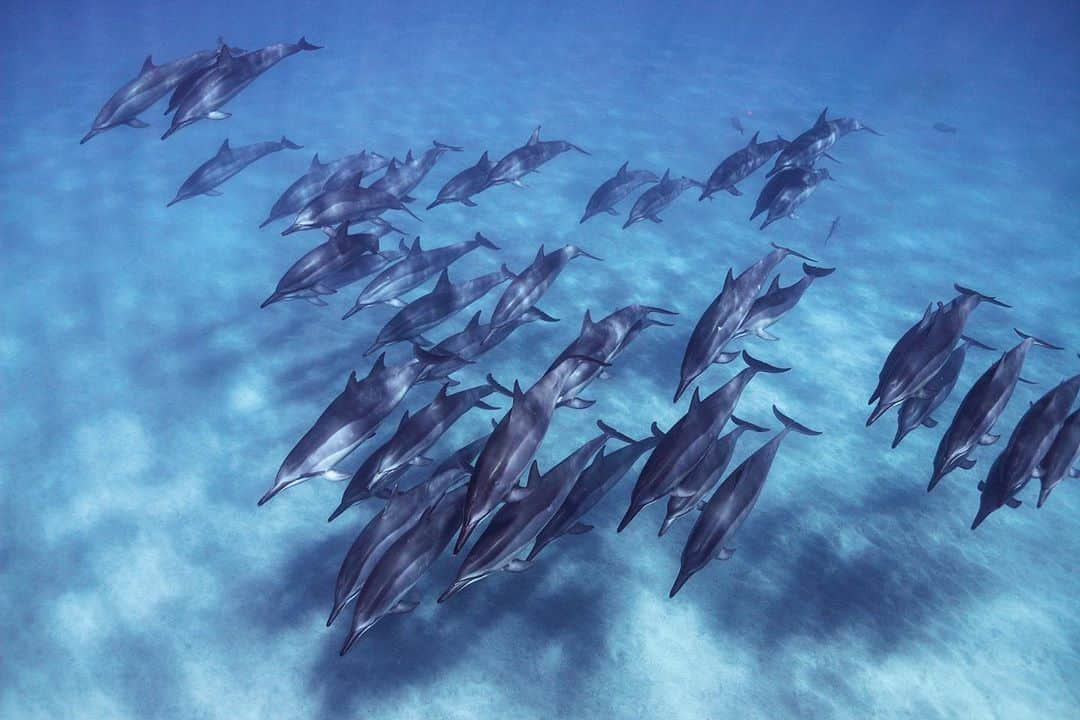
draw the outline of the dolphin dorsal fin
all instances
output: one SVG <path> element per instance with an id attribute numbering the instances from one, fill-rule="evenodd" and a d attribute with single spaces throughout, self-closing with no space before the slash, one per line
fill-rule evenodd
<path id="1" fill-rule="evenodd" d="M 758 144 L 759 131 L 757 130 L 751 138 L 748 144 L 748 146 L 752 147 Z"/>
<path id="2" fill-rule="evenodd" d="M 584 334 L 593 324 L 591 317 L 591 312 L 587 309 L 584 316 L 582 324 L 581 333 Z"/>
<path id="3" fill-rule="evenodd" d="M 518 380 L 515 380 L 513 391 L 513 400 L 516 404 L 519 400 L 524 400 L 524 393 L 522 389 Z"/>
<path id="4" fill-rule="evenodd" d="M 534 264 L 539 262 L 543 260 L 545 256 L 543 243 L 539 248 L 536 255 L 534 259 Z"/>
<path id="5" fill-rule="evenodd" d="M 484 166 L 491 164 L 488 155 L 488 151 L 485 151 L 480 158 L 477 165 Z"/>
<path id="6" fill-rule="evenodd" d="M 541 478 L 541 474 L 539 470 L 538 462 L 535 459 L 530 467 L 530 469 L 526 487 L 530 489 L 534 489 L 539 486 Z"/>
<path id="7" fill-rule="evenodd" d="M 622 164 L 617 172 L 616 177 L 625 177 L 627 173 L 628 169 L 628 160 Z"/>
<path id="8" fill-rule="evenodd" d="M 539 141 L 540 131 L 540 126 L 537 126 L 536 128 L 530 136 L 526 144 L 528 146 L 536 145 Z"/>
<path id="9" fill-rule="evenodd" d="M 352 371 L 347 379 L 345 390 L 347 392 L 353 387 L 358 384 L 357 375 L 355 371 Z"/>
<path id="10" fill-rule="evenodd" d="M 467 332 L 474 330 L 480 325 L 480 319 L 482 311 L 477 311 L 470 320 L 465 329 L 466 333 Z"/>
<path id="11" fill-rule="evenodd" d="M 827 122 L 826 117 L 828 111 L 828 107 L 825 107 L 821 112 L 817 119 L 815 123 L 815 127 L 819 126 Z"/>
<path id="12" fill-rule="evenodd" d="M 410 164 L 414 161 L 413 154 L 411 149 L 409 149 L 406 156 L 405 161 L 406 164 Z"/>
<path id="13" fill-rule="evenodd" d="M 442 292 L 447 292 L 453 287 L 448 275 L 448 269 L 444 268 L 441 273 L 434 288 L 433 292 L 437 293 Z"/>
<path id="14" fill-rule="evenodd" d="M 320 162 L 319 153 L 315 153 L 309 167 L 309 172 L 321 169 L 325 166 Z"/>
<path id="15" fill-rule="evenodd" d="M 410 417 L 410 413 L 407 409 L 399 421 L 398 430 L 400 431 L 402 427 L 406 424 Z"/>
<path id="16" fill-rule="evenodd" d="M 670 179 L 670 169 L 667 169 L 662 177 L 660 182 L 663 183 L 668 182 Z"/>
<path id="17" fill-rule="evenodd" d="M 228 138 L 226 138 L 220 147 L 217 154 L 220 155 L 231 153 L 231 149 Z"/>
<path id="18" fill-rule="evenodd" d="M 771 293 L 776 292 L 780 290 L 780 276 L 778 273 L 773 279 L 766 293 Z"/>
<path id="19" fill-rule="evenodd" d="M 700 391 L 700 387 L 697 387 L 691 399 L 691 402 L 689 410 L 690 412 L 694 411 L 701 402 Z"/>
<path id="20" fill-rule="evenodd" d="M 370 376 L 385 369 L 385 351 L 378 356 L 369 374 Z"/>
<path id="21" fill-rule="evenodd" d="M 727 292 L 729 288 L 733 285 L 734 281 L 732 269 L 729 266 L 727 273 L 725 277 L 722 293 Z"/>
<path id="22" fill-rule="evenodd" d="M 420 243 L 420 237 L 416 236 L 412 245 L 407 251 L 410 256 L 418 254 L 423 252 Z"/>
<path id="23" fill-rule="evenodd" d="M 139 75 L 141 75 L 156 69 L 156 67 L 152 60 L 152 55 L 148 55 L 144 61 L 141 67 Z"/>

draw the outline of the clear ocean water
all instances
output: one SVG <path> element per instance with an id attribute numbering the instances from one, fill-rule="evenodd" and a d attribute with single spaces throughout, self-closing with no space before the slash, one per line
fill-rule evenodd
<path id="1" fill-rule="evenodd" d="M 1 222 L 5 300 L 0 311 L 0 716 L 7 718 L 1080 718 L 1079 486 L 1068 480 L 1039 511 L 1030 487 L 1019 510 L 998 512 L 973 534 L 976 487 L 998 448 L 981 449 L 976 470 L 951 474 L 931 496 L 924 489 L 941 429 L 919 429 L 892 451 L 895 411 L 867 430 L 866 402 L 888 350 L 931 300 L 949 300 L 954 281 L 1004 299 L 1015 308 L 979 307 L 967 332 L 999 349 L 1013 345 L 1013 326 L 1065 346 L 1069 352 L 1032 351 L 1024 374 L 1040 384 L 1021 387 L 998 427 L 1008 432 L 1030 401 L 1077 369 L 1080 344 L 1080 111 L 1080 8 L 1071 3 L 410 3 L 13 3 L 4 7 Z M 524 574 L 499 574 L 436 606 L 458 564 L 444 555 L 418 587 L 424 601 L 413 614 L 388 617 L 341 659 L 342 627 L 324 627 L 339 561 L 374 506 L 326 524 L 343 486 L 311 480 L 256 508 L 286 453 L 343 386 L 391 310 L 373 309 L 341 322 L 361 283 L 330 297 L 328 308 L 289 302 L 258 309 L 286 268 L 322 236 L 256 227 L 280 192 L 306 169 L 314 151 L 329 159 L 365 148 L 400 157 L 437 139 L 466 149 L 445 156 L 416 192 L 422 209 L 446 180 L 488 150 L 494 158 L 522 144 L 536 125 L 593 153 L 561 155 L 520 188 L 500 186 L 478 196 L 476 209 L 455 204 L 392 219 L 431 247 L 469 239 L 479 229 L 504 249 L 470 254 L 450 270 L 455 280 L 530 261 L 539 245 L 577 244 L 605 261 L 574 260 L 540 303 L 560 324 L 530 324 L 457 377 L 468 387 L 489 373 L 528 386 L 575 336 L 586 308 L 597 318 L 634 301 L 679 311 L 674 327 L 648 329 L 585 395 L 599 401 L 589 411 L 559 410 L 538 457 L 545 469 L 594 434 L 598 417 L 636 438 L 673 423 L 688 405 L 670 403 L 686 338 L 731 266 L 741 271 L 778 241 L 835 267 L 774 330 L 780 342 L 746 341 L 745 348 L 793 371 L 753 381 L 738 415 L 774 427 L 772 403 L 825 434 L 787 439 L 732 560 L 713 563 L 668 600 L 689 520 L 659 540 L 660 503 L 616 536 L 636 470 L 593 511 L 597 532 L 558 541 Z M 688 192 L 653 222 L 621 230 L 621 217 L 578 222 L 590 193 L 622 164 L 701 179 L 747 140 L 729 122 L 789 138 L 810 126 L 824 105 L 884 133 L 853 133 L 834 146 L 833 176 L 793 218 L 761 230 L 747 220 L 765 171 L 707 203 Z M 152 55 L 160 62 L 213 46 L 218 36 L 247 49 L 304 37 L 326 48 L 283 60 L 228 105 L 230 120 L 200 122 L 163 142 L 163 103 L 142 114 L 150 129 L 117 128 L 78 145 L 102 103 Z M 305 148 L 269 155 L 222 186 L 222 197 L 198 197 L 165 209 L 180 183 L 228 137 L 235 147 L 284 135 Z M 388 437 L 402 411 L 421 407 L 439 387 L 419 385 L 347 467 Z M 489 415 L 472 411 L 439 444 L 441 453 L 485 430 Z M 972 351 L 944 417 L 994 356 Z M 703 390 L 727 381 L 739 364 L 709 369 Z M 430 334 L 438 339 L 464 326 L 468 311 Z M 785 285 L 801 275 L 796 260 L 780 266 Z M 823 238 L 835 216 L 841 225 L 826 247 Z"/>

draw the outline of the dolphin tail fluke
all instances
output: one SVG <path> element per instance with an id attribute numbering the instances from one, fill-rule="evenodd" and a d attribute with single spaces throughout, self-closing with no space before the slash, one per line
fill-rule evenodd
<path id="1" fill-rule="evenodd" d="M 462 152 L 464 147 L 452 145 L 440 142 L 436 140 L 433 143 L 434 147 L 441 149 L 458 152 Z"/>
<path id="2" fill-rule="evenodd" d="M 806 275 L 813 278 L 818 278 L 825 277 L 835 272 L 836 268 L 818 267 L 813 266 L 803 263 L 803 270 Z"/>
<path id="3" fill-rule="evenodd" d="M 817 260 L 804 254 L 798 252 L 788 247 L 782 246 L 775 243 L 771 243 L 773 248 L 784 251 L 788 254 L 800 258 L 809 262 L 818 262 Z"/>
<path id="4" fill-rule="evenodd" d="M 502 249 L 478 231 L 476 232 L 474 238 L 475 242 L 486 248 L 497 251 Z"/>
<path id="5" fill-rule="evenodd" d="M 583 154 L 591 156 L 591 153 L 576 145 L 567 143 L 571 148 Z"/>
<path id="6" fill-rule="evenodd" d="M 596 424 L 605 435 L 616 438 L 627 444 L 634 444 L 634 439 L 619 431 L 609 425 L 602 420 L 598 419 Z"/>
<path id="7" fill-rule="evenodd" d="M 488 386 L 494 391 L 505 396 L 512 398 L 514 397 L 514 392 L 497 381 L 492 373 L 488 373 L 485 378 Z"/>
<path id="8" fill-rule="evenodd" d="M 981 302 L 986 302 L 1010 309 L 1012 306 L 1004 303 L 995 297 L 986 295 L 972 289 L 961 286 L 958 284 L 954 284 L 954 289 L 964 295 L 974 295 L 978 297 Z"/>
<path id="9" fill-rule="evenodd" d="M 287 149 L 302 149 L 302 146 L 293 142 L 283 135 L 279 142 L 282 148 Z"/>
<path id="10" fill-rule="evenodd" d="M 799 423 L 793 419 L 787 416 L 774 405 L 772 409 L 775 417 L 784 424 L 785 428 L 805 435 L 814 436 L 822 434 L 821 431 L 815 431 Z"/>
<path id="11" fill-rule="evenodd" d="M 768 432 L 769 428 L 757 425 L 732 415 L 731 420 L 736 426 L 743 427 L 750 431 L 757 432 Z"/>
<path id="12" fill-rule="evenodd" d="M 751 356 L 745 349 L 742 353 L 742 357 L 747 366 L 759 372 L 772 373 L 776 374 L 781 373 L 788 372 L 791 368 L 783 368 L 766 363 Z"/>
<path id="13" fill-rule="evenodd" d="M 961 335 L 961 340 L 966 342 L 971 346 L 990 351 L 996 351 L 996 348 L 987 345 L 969 336 L 965 335 Z M 1020 332 L 1017 330 L 1018 334 Z"/>
<path id="14" fill-rule="evenodd" d="M 678 312 L 654 306 L 642 306 L 641 308 L 643 312 L 648 313 L 657 313 L 661 314 L 674 316 L 679 314 Z"/>
<path id="15" fill-rule="evenodd" d="M 1054 345 L 1038 338 L 1032 335 L 1027 334 L 1016 328 L 1013 330 L 1023 339 L 1028 339 L 1032 340 L 1034 345 L 1048 349 L 1059 350 L 1063 350 L 1063 347 Z"/>
<path id="16" fill-rule="evenodd" d="M 296 44 L 299 49 L 305 51 L 313 51 L 318 50 L 324 48 L 321 46 L 315 45 L 307 41 L 303 35 Z"/>
<path id="17" fill-rule="evenodd" d="M 879 136 L 884 136 L 884 134 L 866 125 L 862 125 L 860 129 L 868 132 L 874 135 Z"/>

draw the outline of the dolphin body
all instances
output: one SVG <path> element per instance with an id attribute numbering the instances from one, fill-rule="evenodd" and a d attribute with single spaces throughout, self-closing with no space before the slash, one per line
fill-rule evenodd
<path id="1" fill-rule="evenodd" d="M 964 364 L 968 345 L 990 351 L 995 349 L 962 335 L 961 341 L 951 353 L 945 364 L 923 387 L 918 394 L 903 401 L 898 416 L 898 429 L 891 446 L 894 450 L 910 432 L 921 425 L 930 428 L 936 427 L 938 423 L 932 416 L 934 411 L 948 398 L 954 388 Z"/>
<path id="2" fill-rule="evenodd" d="M 739 439 L 745 431 L 767 432 L 768 428 L 761 427 L 740 419 L 732 414 L 731 421 L 737 426 L 724 435 L 714 440 L 702 458 L 689 474 L 672 492 L 668 499 L 667 512 L 657 535 L 662 537 L 676 520 L 695 509 L 703 509 L 705 496 L 713 489 L 732 459 Z"/>
<path id="3" fill-rule="evenodd" d="M 858 130 L 864 130 L 875 135 L 882 134 L 854 119 L 846 118 L 827 119 L 827 106 L 820 114 L 812 127 L 800 135 L 781 151 L 772 169 L 767 173 L 768 178 L 787 168 L 810 168 L 821 156 L 832 157 L 827 154 L 838 138 Z"/>
<path id="4" fill-rule="evenodd" d="M 454 581 L 439 597 L 438 602 L 442 603 L 467 586 L 499 571 L 521 572 L 531 567 L 531 562 L 514 557 L 533 541 L 563 503 L 587 464 L 612 436 L 630 443 L 634 441 L 598 420 L 601 434 L 582 445 L 541 477 L 536 460 L 531 465 L 527 486 L 515 488 L 515 495 L 495 513 L 489 524 L 465 557 Z"/>
<path id="5" fill-rule="evenodd" d="M 579 535 L 591 531 L 595 526 L 579 522 L 626 474 L 643 455 L 656 447 L 663 435 L 654 422 L 651 437 L 636 441 L 607 455 L 602 447 L 588 468 L 581 474 L 559 508 L 539 533 L 526 561 L 531 562 L 545 546 L 565 535 Z"/>
<path id="6" fill-rule="evenodd" d="M 705 567 L 714 557 L 723 560 L 731 559 L 734 549 L 729 544 L 756 504 L 782 441 L 790 431 L 812 436 L 821 434 L 798 423 L 785 415 L 774 406 L 773 413 L 784 424 L 784 429 L 744 460 L 724 481 L 709 500 L 695 522 L 682 553 L 680 570 L 668 597 L 674 597 L 689 578 Z"/>
<path id="7" fill-rule="evenodd" d="M 497 185 L 509 183 L 522 187 L 521 178 L 530 173 L 537 172 L 538 168 L 557 156 L 570 150 L 574 150 L 586 155 L 591 155 L 586 150 L 563 140 L 545 141 L 539 140 L 541 126 L 537 126 L 524 146 L 515 149 L 498 161 L 491 170 L 482 189 L 486 189 Z"/>
<path id="8" fill-rule="evenodd" d="M 395 229 L 387 223 L 379 221 L 374 232 L 348 235 L 348 225 L 344 223 L 334 230 L 327 229 L 329 237 L 326 241 L 308 252 L 293 264 L 278 283 L 274 293 L 261 304 L 262 308 L 285 299 L 302 298 L 314 303 L 325 305 L 319 296 L 337 293 L 338 289 L 380 270 L 398 258 L 401 254 L 393 250 L 379 252 L 379 239 Z"/>
<path id="9" fill-rule="evenodd" d="M 283 59 L 302 51 L 314 51 L 322 48 L 307 42 L 302 36 L 296 44 L 280 43 L 235 56 L 224 46 L 217 51 L 213 67 L 202 75 L 179 101 L 172 119 L 171 127 L 161 136 L 164 140 L 179 130 L 203 119 L 221 120 L 231 116 L 219 109 L 254 81 L 259 76 Z"/>
<path id="10" fill-rule="evenodd" d="M 447 396 L 448 385 L 444 385 L 434 400 L 411 416 L 406 412 L 393 436 L 371 454 L 353 475 L 338 506 L 327 519 L 331 522 L 349 507 L 370 497 L 398 477 L 411 466 L 427 464 L 429 460 L 423 456 L 461 417 L 474 407 L 492 410 L 498 409 L 482 401 L 495 390 L 490 385 L 484 384 Z"/>
<path id="11" fill-rule="evenodd" d="M 570 261 L 577 257 L 582 256 L 597 260 L 601 259 L 575 246 L 569 245 L 545 255 L 543 244 L 540 246 L 532 264 L 520 272 L 504 291 L 500 297 L 492 314 L 489 332 L 493 333 L 500 327 L 512 323 L 535 305 Z"/>
<path id="12" fill-rule="evenodd" d="M 546 372 L 526 393 L 516 381 L 512 392 L 513 401 L 510 409 L 497 424 L 476 461 L 476 468 L 470 480 L 467 499 L 460 533 L 455 545 L 455 554 L 459 552 L 479 523 L 493 511 L 504 499 L 515 500 L 523 490 L 512 490 L 518 478 L 533 459 L 550 426 L 551 419 L 564 386 L 580 360 L 604 364 L 596 359 L 569 357 Z M 500 387 L 489 374 L 488 383 Z"/>
<path id="13" fill-rule="evenodd" d="M 775 367 L 754 358 L 744 351 L 742 356 L 748 367 L 702 401 L 699 390 L 695 390 L 688 412 L 669 430 L 650 456 L 640 474 L 632 492 L 630 505 L 618 527 L 618 532 L 624 530 L 637 514 L 647 506 L 663 498 L 679 486 L 703 457 L 732 414 L 745 387 L 758 372 L 775 373 L 787 372 L 789 368 Z"/>
<path id="14" fill-rule="evenodd" d="M 638 188 L 644 185 L 660 182 L 655 174 L 649 171 L 641 170 L 632 171 L 628 170 L 628 162 L 624 162 L 615 175 L 600 185 L 590 198 L 584 213 L 579 223 L 580 224 L 601 213 L 607 213 L 611 215 L 618 215 L 615 206 Z"/>
<path id="15" fill-rule="evenodd" d="M 727 363 L 738 357 L 737 353 L 724 354 L 722 349 L 736 334 L 743 324 L 754 305 L 761 287 L 771 271 L 785 258 L 790 255 L 813 261 L 813 259 L 789 249 L 773 243 L 771 251 L 735 278 L 729 269 L 722 289 L 702 315 L 691 334 L 681 365 L 679 383 L 672 402 L 677 402 L 690 384 L 715 362 Z"/>
<path id="16" fill-rule="evenodd" d="M 515 330 L 525 324 L 538 320 L 545 322 L 557 322 L 557 320 L 536 308 L 532 308 L 521 317 L 509 324 L 501 327 L 489 334 L 490 325 L 480 324 L 481 311 L 477 311 L 463 330 L 448 337 L 430 349 L 433 353 L 452 355 L 455 359 L 427 367 L 423 376 L 426 380 L 446 379 L 452 373 L 462 368 L 477 357 L 493 348 L 503 341 Z"/>
<path id="17" fill-rule="evenodd" d="M 401 249 L 406 254 L 402 261 L 388 268 L 375 277 L 359 295 L 351 309 L 343 316 L 343 320 L 367 307 L 383 303 L 400 309 L 406 304 L 398 298 L 441 272 L 463 256 L 481 247 L 496 251 L 500 248 L 477 231 L 473 240 L 453 244 L 429 250 L 422 250 L 418 236 L 409 249 L 402 241 Z"/>
<path id="18" fill-rule="evenodd" d="M 476 203 L 470 198 L 484 189 L 488 176 L 495 164 L 489 158 L 486 150 L 476 164 L 460 172 L 447 181 L 439 191 L 435 199 L 426 209 L 430 210 L 440 205 L 455 202 L 459 202 L 469 207 L 475 207 Z"/>
<path id="19" fill-rule="evenodd" d="M 285 236 L 299 231 L 371 219 L 388 210 L 401 210 L 419 220 L 418 216 L 406 207 L 403 202 L 391 193 L 363 187 L 344 186 L 333 190 L 325 190 L 305 206 L 297 215 L 292 224 L 280 233 Z"/>
<path id="20" fill-rule="evenodd" d="M 742 192 L 735 185 L 747 178 L 765 164 L 774 155 L 788 146 L 788 141 L 778 136 L 775 140 L 767 141 L 763 143 L 758 142 L 759 133 L 755 132 L 747 145 L 728 156 L 714 170 L 704 185 L 699 201 L 710 198 L 719 191 L 726 191 L 734 196 L 741 196 Z"/>
<path id="21" fill-rule="evenodd" d="M 644 191 L 637 199 L 632 207 L 627 220 L 622 226 L 624 230 L 634 224 L 647 219 L 655 223 L 662 223 L 659 213 L 672 203 L 686 190 L 691 187 L 705 188 L 702 183 L 684 176 L 677 179 L 671 179 L 669 168 L 658 183 Z"/>
<path id="22" fill-rule="evenodd" d="M 870 426 L 890 408 L 917 394 L 926 382 L 936 374 L 946 362 L 953 348 L 962 335 L 967 321 L 976 307 L 984 301 L 1003 307 L 1011 307 L 994 298 L 954 284 L 959 295 L 933 313 L 928 312 L 921 323 L 903 336 L 888 358 L 879 378 L 879 383 L 869 402 L 877 400 L 878 404 L 868 418 L 866 425 Z"/>
<path id="23" fill-rule="evenodd" d="M 291 184 L 275 202 L 267 217 L 259 226 L 261 228 L 280 218 L 297 214 L 307 205 L 326 189 L 334 189 L 326 187 L 331 179 L 338 176 L 343 171 L 353 175 L 373 173 L 386 166 L 390 160 L 377 153 L 370 153 L 364 150 L 359 153 L 349 155 L 328 163 L 321 162 L 318 153 L 314 156 L 307 172 Z"/>
<path id="24" fill-rule="evenodd" d="M 216 59 L 218 50 L 204 50 L 161 65 L 153 65 L 152 56 L 147 56 L 137 76 L 119 88 L 102 107 L 85 136 L 79 142 L 84 144 L 94 137 L 110 129 L 124 125 L 135 128 L 149 127 L 138 116 L 167 94 L 187 77 L 212 64 Z"/>
<path id="25" fill-rule="evenodd" d="M 750 217 L 751 220 L 767 210 L 767 215 L 760 228 L 761 230 L 780 219 L 794 216 L 795 212 L 810 196 L 823 181 L 833 179 L 827 169 L 810 169 L 799 167 L 793 167 L 782 170 L 770 179 L 763 188 L 756 202 L 755 210 Z"/>
<path id="26" fill-rule="evenodd" d="M 395 160 L 390 163 L 385 174 L 370 186 L 373 190 L 387 192 L 399 198 L 404 202 L 411 202 L 415 199 L 409 195 L 428 174 L 442 155 L 448 151 L 461 152 L 463 148 L 434 141 L 433 146 L 427 150 L 418 158 L 414 158 L 411 149 L 408 153 L 404 163 L 399 163 Z"/>
<path id="27" fill-rule="evenodd" d="M 971 526 L 973 531 L 993 512 L 1005 505 L 1016 509 L 1021 503 L 1015 497 L 1027 484 L 1053 444 L 1065 421 L 1080 389 L 1080 373 L 1058 385 L 1033 404 L 1018 422 L 1005 448 L 993 463 L 984 482 L 980 482 L 978 488 L 981 492 L 979 508 Z"/>
<path id="28" fill-rule="evenodd" d="M 173 200 L 167 203 L 167 208 L 183 200 L 199 195 L 217 196 L 221 194 L 215 188 L 237 174 L 249 165 L 267 155 L 286 149 L 298 149 L 302 147 L 283 137 L 277 142 L 264 142 L 232 148 L 227 139 L 223 142 L 215 156 L 203 163 L 184 181 Z"/>
<path id="29" fill-rule="evenodd" d="M 365 355 L 369 354 L 384 346 L 418 337 L 425 331 L 438 325 L 478 300 L 499 285 L 515 277 L 504 264 L 501 269 L 458 284 L 451 283 L 447 269 L 443 270 L 433 290 L 407 304 L 387 322 Z"/>
<path id="30" fill-rule="evenodd" d="M 795 307 L 815 280 L 832 274 L 836 268 L 815 267 L 804 263 L 802 267 L 804 272 L 803 278 L 788 287 L 780 287 L 779 275 L 775 276 L 765 294 L 756 299 L 732 340 L 752 334 L 762 339 L 773 341 L 778 339 L 766 330 L 770 326 Z"/>
<path id="31" fill-rule="evenodd" d="M 1015 331 L 1023 337 L 1022 341 L 1005 353 L 980 376 L 962 400 L 950 425 L 944 434 L 935 453 L 932 476 L 926 492 L 931 492 L 944 476 L 957 468 L 970 469 L 976 464 L 971 455 L 977 446 L 994 444 L 1000 437 L 989 433 L 1007 406 L 1016 387 L 1027 353 L 1031 347 L 1036 346 L 1052 349 L 1061 349 L 1037 338 Z"/>
<path id="32" fill-rule="evenodd" d="M 1080 461 L 1080 410 L 1076 410 L 1065 420 L 1035 472 L 1035 476 L 1039 478 L 1041 486 L 1037 505 L 1040 509 L 1045 503 L 1051 491 L 1067 477 L 1080 478 L 1080 469 L 1073 466 Z"/>
<path id="33" fill-rule="evenodd" d="M 358 594 L 349 634 L 340 652 L 343 656 L 361 636 L 387 615 L 411 612 L 419 603 L 419 599 L 409 595 L 412 589 L 442 553 L 457 527 L 465 497 L 465 487 L 460 487 L 446 494 L 389 548 L 375 566 Z"/>
<path id="34" fill-rule="evenodd" d="M 585 356 L 600 359 L 610 364 L 622 353 L 633 339 L 644 329 L 652 325 L 671 326 L 649 317 L 650 312 L 673 316 L 678 313 L 663 308 L 635 304 L 617 310 L 598 322 L 592 320 L 590 311 L 586 311 L 579 336 L 557 357 L 551 367 L 570 356 Z M 577 395 L 598 376 L 603 376 L 604 370 L 592 363 L 582 363 L 571 375 L 558 402 L 559 406 L 565 406 L 580 409 L 590 407 L 596 401 L 580 399 Z"/>
<path id="35" fill-rule="evenodd" d="M 380 355 L 369 373 L 362 381 L 358 381 L 355 372 L 351 373 L 344 390 L 330 404 L 287 456 L 279 469 L 274 483 L 258 502 L 260 507 L 280 492 L 309 478 L 321 476 L 335 481 L 349 477 L 335 469 L 336 465 L 362 443 L 374 436 L 377 428 L 402 400 L 410 388 L 417 382 L 425 366 L 445 360 L 445 356 L 436 356 L 418 349 L 416 358 L 401 364 L 387 367 L 384 362 L 385 354 Z"/>
<path id="36" fill-rule="evenodd" d="M 234 57 L 246 54 L 247 50 L 234 46 L 229 46 L 219 37 L 218 46 L 206 63 L 186 75 L 173 89 L 163 115 L 168 115 L 177 109 L 182 101 L 190 92 L 192 88 L 199 84 L 203 77 L 213 70 L 216 66 L 219 52 L 228 52 Z"/>

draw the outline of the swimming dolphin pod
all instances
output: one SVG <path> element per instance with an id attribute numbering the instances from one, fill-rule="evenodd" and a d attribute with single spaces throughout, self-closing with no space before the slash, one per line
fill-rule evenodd
<path id="1" fill-rule="evenodd" d="M 307 172 L 291 184 L 274 203 L 266 219 L 258 226 L 261 228 L 280 218 L 299 213 L 303 208 L 325 190 L 336 189 L 336 179 L 345 174 L 350 176 L 373 173 L 389 165 L 389 159 L 377 153 L 371 153 L 363 150 L 359 153 L 349 155 L 327 163 L 320 161 L 319 154 L 315 154 Z"/>

